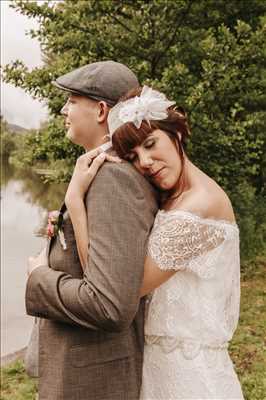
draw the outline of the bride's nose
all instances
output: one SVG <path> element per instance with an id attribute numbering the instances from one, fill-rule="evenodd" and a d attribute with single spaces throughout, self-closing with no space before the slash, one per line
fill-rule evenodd
<path id="1" fill-rule="evenodd" d="M 139 155 L 139 164 L 142 169 L 147 169 L 151 167 L 153 163 L 153 160 L 151 156 L 148 152 L 143 152 L 143 153 Z"/>

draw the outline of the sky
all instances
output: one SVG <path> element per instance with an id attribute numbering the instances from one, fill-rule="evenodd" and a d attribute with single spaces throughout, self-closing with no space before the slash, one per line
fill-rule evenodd
<path id="1" fill-rule="evenodd" d="M 1 67 L 17 59 L 22 60 L 30 69 L 42 65 L 40 46 L 37 39 L 32 39 L 25 32 L 37 26 L 37 22 L 22 15 L 9 7 L 13 0 L 1 0 Z M 46 120 L 48 114 L 45 105 L 34 99 L 23 90 L 12 85 L 1 82 L 1 113 L 8 122 L 19 125 L 26 128 L 39 128 L 41 122 Z"/>

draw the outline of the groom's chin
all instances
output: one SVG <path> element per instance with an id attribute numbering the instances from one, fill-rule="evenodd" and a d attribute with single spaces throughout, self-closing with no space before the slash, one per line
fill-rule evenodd
<path id="1" fill-rule="evenodd" d="M 72 142 L 73 143 L 79 145 L 80 143 L 78 141 L 76 136 L 72 130 L 71 127 L 67 130 L 66 134 L 66 138 Z"/>

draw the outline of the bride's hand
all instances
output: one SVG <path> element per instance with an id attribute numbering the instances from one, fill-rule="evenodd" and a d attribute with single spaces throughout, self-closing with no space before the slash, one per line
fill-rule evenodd
<path id="1" fill-rule="evenodd" d="M 105 160 L 113 162 L 120 162 L 121 160 L 117 157 L 112 156 L 104 152 L 99 149 L 95 149 L 80 156 L 77 160 L 72 177 L 70 182 L 66 193 L 65 200 L 66 206 L 73 200 L 79 198 L 83 199 L 89 187 L 96 175 L 99 169 Z"/>

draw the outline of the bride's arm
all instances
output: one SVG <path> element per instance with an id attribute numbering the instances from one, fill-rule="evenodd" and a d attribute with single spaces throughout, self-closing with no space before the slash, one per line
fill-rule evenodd
<path id="1" fill-rule="evenodd" d="M 174 275 L 177 271 L 175 270 L 161 270 L 149 255 L 148 255 L 145 260 L 144 269 L 144 275 L 142 285 L 140 291 L 140 297 L 142 297 L 146 295 L 151 292 L 165 282 Z"/>
<path id="2" fill-rule="evenodd" d="M 78 253 L 80 261 L 83 271 L 86 269 L 88 260 L 88 250 L 89 240 L 88 233 L 87 218 L 85 205 L 83 199 L 76 196 L 76 198 L 67 197 L 66 203 L 67 207 L 73 227 L 75 236 Z"/>
<path id="3" fill-rule="evenodd" d="M 74 231 L 77 245 L 78 252 L 80 260 L 83 269 L 84 271 L 87 265 L 88 245 L 89 242 L 86 209 L 82 198 L 76 198 L 74 199 L 69 199 L 68 205 L 68 209 L 73 226 Z M 155 262 L 154 262 L 150 256 L 147 256 L 145 261 L 144 268 L 144 273 L 142 285 L 140 291 L 140 296 L 142 297 L 146 295 L 152 291 L 166 281 L 177 272 L 172 270 L 164 271 L 159 269 Z"/>
<path id="4" fill-rule="evenodd" d="M 83 269 L 84 271 L 87 265 L 88 245 L 89 242 L 86 210 L 83 199 L 79 198 L 69 200 L 68 204 L 68 208 L 73 226 L 74 231 L 77 245 L 78 252 L 80 260 Z M 144 273 L 142 285 L 140 291 L 140 298 L 146 295 L 165 282 L 178 271 L 171 270 L 165 271 L 160 269 L 150 256 L 147 256 L 145 260 L 144 269 Z"/>
<path id="5" fill-rule="evenodd" d="M 77 245 L 78 252 L 80 260 L 83 269 L 84 271 L 87 265 L 88 255 L 88 246 L 89 242 L 87 221 L 86 210 L 84 202 L 82 198 L 77 198 L 69 198 L 68 205 L 68 209 L 73 226 L 74 231 Z M 150 256 L 147 256 L 145 260 L 144 269 L 144 273 L 142 285 L 140 291 L 140 297 L 142 297 L 153 291 L 156 288 L 166 281 L 177 272 L 172 270 L 164 271 L 158 268 L 157 264 L 154 262 Z"/>
<path id="6" fill-rule="evenodd" d="M 87 191 L 102 164 L 107 160 L 113 162 L 119 162 L 120 160 L 116 157 L 111 156 L 97 149 L 83 155 L 78 158 L 74 171 L 65 196 L 65 203 L 69 213 L 74 230 L 77 248 L 81 265 L 84 271 L 86 269 L 88 258 L 88 249 L 89 241 L 87 221 L 86 208 L 84 202 L 84 198 Z"/>

